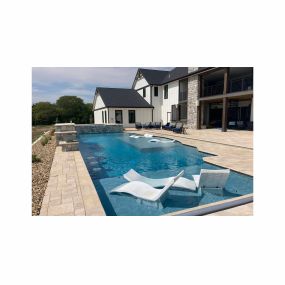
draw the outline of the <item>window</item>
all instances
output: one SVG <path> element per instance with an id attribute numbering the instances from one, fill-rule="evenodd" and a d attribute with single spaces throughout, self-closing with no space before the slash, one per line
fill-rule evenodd
<path id="1" fill-rule="evenodd" d="M 154 87 L 154 96 L 157 97 L 158 95 L 158 87 Z"/>
<path id="2" fill-rule="evenodd" d="M 145 99 L 146 95 L 146 91 L 144 87 L 143 89 L 143 96 Z"/>
<path id="3" fill-rule="evenodd" d="M 104 123 L 104 111 L 102 111 L 102 123 Z"/>
<path id="4" fill-rule="evenodd" d="M 123 124 L 123 117 L 122 110 L 115 110 L 115 123 L 118 124 Z"/>
<path id="5" fill-rule="evenodd" d="M 179 81 L 179 101 L 186 101 L 188 96 L 188 79 L 183 80 Z"/>
<path id="6" fill-rule="evenodd" d="M 107 111 L 105 111 L 105 123 L 107 123 Z"/>
<path id="7" fill-rule="evenodd" d="M 178 106 L 178 114 L 179 120 L 186 120 L 187 118 L 187 104 L 186 102 L 184 103 L 180 103 Z"/>
<path id="8" fill-rule="evenodd" d="M 129 110 L 128 112 L 129 118 L 129 122 L 130 124 L 134 124 L 136 122 L 135 115 L 135 110 Z"/>
<path id="9" fill-rule="evenodd" d="M 165 85 L 164 88 L 164 99 L 168 99 L 168 85 Z"/>

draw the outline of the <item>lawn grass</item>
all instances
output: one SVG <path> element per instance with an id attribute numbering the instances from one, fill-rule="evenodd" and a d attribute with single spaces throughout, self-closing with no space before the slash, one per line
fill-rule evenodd
<path id="1" fill-rule="evenodd" d="M 33 142 L 38 138 L 45 132 L 49 130 L 54 128 L 54 125 L 40 125 L 42 126 L 38 125 L 40 126 L 33 126 L 32 129 L 32 142 Z"/>

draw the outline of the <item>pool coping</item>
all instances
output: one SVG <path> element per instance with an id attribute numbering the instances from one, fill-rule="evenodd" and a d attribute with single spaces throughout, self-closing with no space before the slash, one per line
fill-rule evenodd
<path id="1" fill-rule="evenodd" d="M 173 212 L 163 215 L 164 216 L 201 216 L 211 214 L 219 211 L 228 209 L 232 208 L 246 204 L 253 202 L 253 194 L 245 194 L 247 195 L 242 195 L 242 196 L 229 199 L 208 204 L 186 209 Z"/>

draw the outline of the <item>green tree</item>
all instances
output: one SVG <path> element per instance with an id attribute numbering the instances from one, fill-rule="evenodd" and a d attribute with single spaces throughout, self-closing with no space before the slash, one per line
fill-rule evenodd
<path id="1" fill-rule="evenodd" d="M 56 105 L 59 116 L 59 120 L 62 122 L 68 122 L 72 121 L 74 123 L 84 123 L 85 117 L 86 108 L 84 103 L 82 99 L 75 96 L 62 96 L 56 101 Z"/>
<path id="2" fill-rule="evenodd" d="M 40 102 L 32 105 L 32 124 L 35 125 L 45 125 L 54 124 L 56 120 L 58 113 L 57 115 L 57 110 L 55 104 L 52 104 L 48 102 Z"/>

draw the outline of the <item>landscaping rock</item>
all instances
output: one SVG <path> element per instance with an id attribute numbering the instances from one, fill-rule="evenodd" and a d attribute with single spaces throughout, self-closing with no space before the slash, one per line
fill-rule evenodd
<path id="1" fill-rule="evenodd" d="M 41 206 L 49 178 L 50 171 L 55 151 L 56 145 L 55 138 L 53 135 L 46 145 L 43 146 L 40 142 L 33 145 L 32 149 L 32 153 L 42 160 L 39 162 L 32 163 L 32 215 L 40 215 Z"/>

